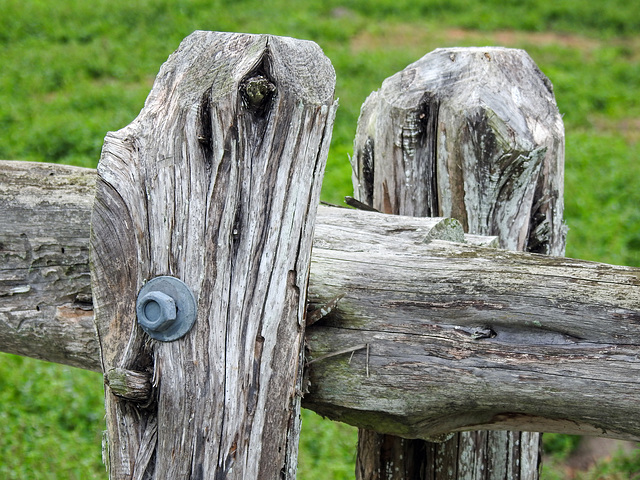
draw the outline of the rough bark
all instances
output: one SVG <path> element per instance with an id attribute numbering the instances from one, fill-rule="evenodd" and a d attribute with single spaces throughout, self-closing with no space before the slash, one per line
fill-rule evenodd
<path id="1" fill-rule="evenodd" d="M 295 478 L 298 440 L 302 345 L 308 274 L 315 214 L 333 122 L 335 74 L 328 60 L 312 42 L 270 36 L 197 32 L 188 37 L 162 67 L 142 112 L 131 125 L 106 137 L 99 166 L 91 234 L 91 265 L 95 319 L 105 375 L 109 472 L 112 479 L 164 478 Z M 145 282 L 161 274 L 183 279 L 197 300 L 197 322 L 185 337 L 169 343 L 151 340 L 135 322 L 136 295 Z M 151 397 L 143 401 L 131 394 L 140 372 L 151 375 Z"/>
<path id="2" fill-rule="evenodd" d="M 95 171 L 91 170 L 49 164 L 5 161 L 0 169 L 0 342 L 3 351 L 93 370 L 99 370 L 98 347 L 95 337 L 88 258 L 89 245 L 88 240 L 90 217 L 95 185 Z"/>
<path id="3" fill-rule="evenodd" d="M 455 48 L 436 50 L 385 81 L 380 90 L 369 96 L 361 111 L 354 149 L 354 190 L 357 199 L 383 212 L 419 216 L 446 216 L 458 219 L 469 233 L 499 236 L 502 248 L 558 255 L 564 254 L 565 234 L 562 221 L 563 203 L 564 131 L 554 98 L 551 84 L 524 51 L 499 48 Z M 438 447 L 439 456 L 427 462 L 458 464 L 457 468 L 440 469 L 434 478 L 537 479 L 537 469 L 527 471 L 523 466 L 516 474 L 506 477 L 502 474 L 509 469 L 487 466 L 500 456 L 507 458 L 531 457 L 539 442 L 536 436 L 521 438 L 500 433 L 486 433 L 501 436 L 499 443 L 509 451 L 498 453 L 487 445 L 497 444 L 488 438 L 483 447 L 472 452 L 462 450 L 457 446 L 474 444 L 468 439 L 451 439 L 447 448 Z M 431 478 L 423 475 L 404 477 L 400 465 L 412 458 L 408 453 L 425 449 L 409 446 L 406 454 L 400 453 L 380 468 L 358 464 L 359 478 L 365 480 L 381 478 Z M 487 469 L 474 473 L 463 465 L 470 462 L 484 464 Z M 386 445 L 392 440 L 384 439 L 378 443 Z M 362 459 L 376 455 L 368 452 Z M 396 447 L 393 451 L 402 452 L 404 448 Z"/>

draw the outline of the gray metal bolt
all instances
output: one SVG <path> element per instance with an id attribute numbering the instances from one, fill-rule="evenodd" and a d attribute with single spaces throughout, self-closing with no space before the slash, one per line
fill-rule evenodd
<path id="1" fill-rule="evenodd" d="M 177 315 L 176 305 L 174 299 L 164 293 L 157 291 L 152 291 L 140 298 L 137 305 L 138 322 L 149 330 L 156 332 L 162 332 L 168 329 L 175 322 Z"/>
<path id="2" fill-rule="evenodd" d="M 174 341 L 182 337 L 192 328 L 197 317 L 197 307 L 194 295 L 186 284 L 177 278 L 168 276 L 159 276 L 148 281 L 140 290 L 136 305 L 136 312 L 139 326 L 151 337 L 157 340 L 167 342 Z"/>

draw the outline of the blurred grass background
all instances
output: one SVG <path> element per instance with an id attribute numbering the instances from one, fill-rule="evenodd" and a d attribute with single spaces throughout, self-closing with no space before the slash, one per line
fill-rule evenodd
<path id="1" fill-rule="evenodd" d="M 316 41 L 332 61 L 337 71 L 337 93 L 340 101 L 322 194 L 324 200 L 338 203 L 351 192 L 349 160 L 361 102 L 386 78 L 437 47 L 498 45 L 526 49 L 554 85 L 558 105 L 565 118 L 566 140 L 565 217 L 569 227 L 567 256 L 640 267 L 640 203 L 638 147 L 640 136 L 640 10 L 633 1 L 584 2 L 577 0 L 321 0 L 301 2 L 244 0 L 227 1 L 109 0 L 51 2 L 46 0 L 0 0 L 0 159 L 58 162 L 95 168 L 105 132 L 125 127 L 140 111 L 158 69 L 185 36 L 198 29 L 284 35 Z M 5 354 L 0 355 L 0 479 L 105 479 L 100 450 L 104 420 L 101 377 L 97 374 Z M 309 411 L 304 413 L 299 478 L 305 480 L 354 478 L 355 428 L 323 421 Z M 640 472 L 640 458 L 636 451 L 601 463 L 583 478 L 629 479 Z M 556 467 L 576 445 L 578 439 L 548 434 L 544 444 L 553 460 L 542 475 L 546 479 L 564 478 Z"/>

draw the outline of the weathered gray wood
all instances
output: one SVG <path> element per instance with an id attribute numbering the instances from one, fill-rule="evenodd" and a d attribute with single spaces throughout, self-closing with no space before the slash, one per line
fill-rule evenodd
<path id="1" fill-rule="evenodd" d="M 636 439 L 640 433 L 637 399 L 631 399 L 640 384 L 640 269 L 606 266 L 596 263 L 433 240 L 425 245 L 400 233 L 381 232 L 373 218 L 376 214 L 363 212 L 334 214 L 319 209 L 308 297 L 318 306 L 339 295 L 343 296 L 330 314 L 307 329 L 308 358 L 312 360 L 357 345 L 368 344 L 370 348 L 328 357 L 308 365 L 308 391 L 303 405 L 335 420 L 409 438 L 436 438 L 452 431 L 476 429 L 529 429 Z M 499 441 L 511 442 L 508 432 L 482 447 L 500 451 Z M 514 478 L 516 464 L 499 467 Z"/>
<path id="2" fill-rule="evenodd" d="M 0 229 L 2 264 L 0 271 L 0 297 L 2 295 L 0 341 L 0 351 L 8 352 L 100 372 L 99 348 L 95 334 L 89 264 L 89 225 L 95 190 L 96 170 L 62 165 L 12 161 L 0 161 L 0 205 L 2 205 Z M 361 219 L 350 216 L 354 224 L 374 222 L 379 230 L 423 241 L 434 238 L 462 241 L 477 245 L 493 245 L 497 238 L 463 234 L 461 225 L 453 219 L 398 217 L 376 215 L 372 218 L 365 214 Z M 35 245 L 37 264 L 27 252 L 28 245 Z M 44 275 L 34 275 L 44 266 L 48 267 Z M 340 209 L 340 215 L 351 215 L 348 210 Z"/>
<path id="3" fill-rule="evenodd" d="M 95 172 L 91 170 L 49 164 L 5 161 L 1 163 L 0 174 L 0 343 L 2 351 L 99 371 L 98 349 L 94 330 L 90 278 L 88 263 L 90 211 L 95 187 Z"/>
<path id="4" fill-rule="evenodd" d="M 524 51 L 499 48 L 458 48 L 436 50 L 385 81 L 379 91 L 372 94 L 363 105 L 355 142 L 354 167 L 355 198 L 382 211 L 407 215 L 456 217 L 470 233 L 497 235 L 503 248 L 561 255 L 564 250 L 564 227 L 562 223 L 564 138 L 562 121 L 557 109 L 550 83 Z M 425 448 L 429 452 L 436 451 L 437 457 L 426 461 L 423 475 L 415 478 L 487 478 L 484 471 L 471 472 L 462 462 L 483 464 L 492 479 L 537 479 L 537 468 L 528 473 L 523 467 L 517 475 L 504 476 L 509 469 L 496 467 L 497 456 L 506 460 L 520 457 L 526 450 L 523 438 L 509 437 L 502 433 L 487 433 L 487 445 L 472 452 L 463 450 L 466 445 L 477 445 L 477 440 L 453 438 L 443 447 Z M 411 452 L 423 450 L 398 439 L 407 449 L 389 447 L 389 439 L 378 442 L 399 455 L 387 459 L 380 469 L 371 468 L 371 475 L 360 475 L 360 479 L 386 477 L 403 479 L 401 463 L 411 461 Z M 444 462 L 450 466 L 432 474 L 427 471 Z M 532 449 L 538 450 L 538 439 L 528 436 Z M 460 459 L 459 463 L 441 458 L 448 455 Z M 470 461 L 469 454 L 481 459 Z M 489 438 L 493 435 L 499 436 L 496 442 Z"/>
<path id="5" fill-rule="evenodd" d="M 331 64 L 315 43 L 271 36 L 196 32 L 187 38 L 162 67 L 143 110 L 131 125 L 106 137 L 99 166 L 91 234 L 91 265 L 95 318 L 106 382 L 108 458 L 110 478 L 188 478 L 265 479 L 296 478 L 305 304 L 315 212 L 333 124 L 335 75 Z M 146 281 L 160 275 L 179 277 L 192 289 L 198 304 L 197 322 L 186 336 L 173 342 L 152 341 L 135 323 L 136 294 Z M 142 372 L 151 377 L 151 398 L 146 399 L 134 381 Z M 144 403 L 133 401 L 139 393 Z"/>
<path id="6" fill-rule="evenodd" d="M 441 216 L 457 218 L 469 233 L 500 236 L 502 248 L 560 255 L 564 248 L 564 227 L 562 223 L 564 155 L 564 130 L 549 81 L 524 51 L 492 47 L 438 49 L 384 81 L 381 89 L 371 94 L 363 106 L 356 136 L 354 160 L 354 182 L 356 198 L 386 212 L 398 211 L 411 216 Z"/>
<path id="7" fill-rule="evenodd" d="M 308 329 L 309 359 L 355 345 L 345 340 L 345 331 L 360 345 L 370 337 L 370 377 L 361 369 L 366 350 L 354 352 L 350 388 L 357 388 L 361 379 L 368 390 L 378 383 L 375 363 L 381 359 L 375 338 L 409 338 L 414 343 L 390 342 L 396 350 L 398 368 L 414 370 L 414 378 L 446 378 L 437 389 L 459 388 L 461 398 L 471 398 L 476 388 L 488 391 L 516 388 L 521 395 L 531 395 L 530 407 L 538 412 L 551 395 L 556 409 L 563 408 L 561 416 L 552 423 L 542 417 L 511 418 L 511 422 L 525 421 L 535 428 L 575 432 L 578 426 L 561 418 L 581 412 L 583 399 L 603 407 L 591 413 L 593 423 L 607 422 L 611 413 L 606 405 L 613 404 L 633 419 L 638 403 L 635 372 L 638 368 L 638 322 L 640 269 L 496 250 L 432 240 L 425 243 L 434 220 L 320 207 L 317 219 L 309 291 L 311 311 L 345 292 L 332 313 Z M 4 193 L 15 176 L 34 174 L 33 188 L 22 189 L 38 198 L 57 182 L 61 208 L 44 219 L 24 215 L 26 229 L 34 228 L 28 222 L 35 221 L 44 232 L 64 231 L 91 209 L 89 202 L 77 197 L 73 181 L 60 181 L 66 175 L 87 175 L 81 183 L 93 183 L 96 171 L 70 167 L 0 161 Z M 337 379 L 314 380 L 321 365 L 348 361 L 350 354 L 331 357 L 309 365 L 312 394 L 306 395 L 306 405 L 326 414 L 333 404 L 317 388 L 326 382 L 328 391 Z M 42 290 L 44 301 L 53 306 L 55 287 L 71 292 L 75 274 L 88 271 L 87 247 L 81 249 L 85 258 Z M 391 389 L 380 396 L 405 394 L 405 404 L 430 396 L 431 384 L 399 384 L 390 374 Z M 27 355 L 57 362 L 66 347 L 63 343 L 42 352 L 29 349 L 28 339 L 37 334 L 28 331 L 20 348 Z M 404 432 L 408 428 L 400 410 L 384 412 L 390 425 Z M 38 319 L 45 339 L 49 325 L 56 323 L 55 314 L 41 308 Z M 100 364 L 95 340 L 85 342 L 87 356 L 91 365 Z M 465 439 L 476 449 L 491 448 L 479 432 Z M 77 231 L 76 245 L 88 245 L 88 225 Z M 488 324 L 497 333 L 496 337 L 475 339 Z M 504 412 L 512 403 L 506 392 L 495 408 Z M 611 431 L 602 434 L 640 439 L 640 432 L 628 430 L 621 435 Z M 113 371 L 111 380 L 127 386 L 132 379 Z M 88 323 L 74 333 L 87 338 L 95 331 Z M 39 175 L 39 168 L 56 168 L 57 176 Z M 555 382 L 537 399 L 542 381 Z M 6 241 L 21 237 L 19 232 L 2 232 Z M 602 387 L 602 377 L 619 386 L 612 390 Z M 0 197 L 10 210 L 24 206 Z M 45 264 L 58 256 L 54 250 L 46 250 Z M 503 417 L 496 417 L 486 428 L 505 423 Z M 432 401 L 446 405 L 436 389 Z M 3 297 L 3 307 L 18 296 Z M 417 351 L 426 363 L 415 363 Z M 70 275 L 69 286 L 64 287 L 65 275 Z M 482 375 L 460 375 L 460 370 Z M 133 387 L 136 395 L 146 387 Z M 94 192 L 87 190 L 86 199 L 92 198 Z M 368 397 L 367 389 L 356 397 Z M 118 394 L 127 395 L 126 388 L 122 387 Z M 430 444 L 433 450 L 444 444 Z M 63 341 L 74 342 L 69 334 Z M 491 361 L 491 368 L 480 368 Z M 5 335 L 0 346 L 5 349 Z"/>

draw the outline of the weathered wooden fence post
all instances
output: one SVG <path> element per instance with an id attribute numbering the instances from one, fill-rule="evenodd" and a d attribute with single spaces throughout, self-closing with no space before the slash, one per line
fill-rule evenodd
<path id="1" fill-rule="evenodd" d="M 565 234 L 562 222 L 563 202 L 564 130 L 549 81 L 524 51 L 499 48 L 458 48 L 436 50 L 383 82 L 381 89 L 370 96 L 362 107 L 354 148 L 354 190 L 357 199 L 385 213 L 420 216 L 443 216 L 457 218 L 469 233 L 498 236 L 503 248 L 559 255 L 564 254 Z M 538 478 L 539 434 L 517 432 L 462 432 L 442 444 L 404 439 L 360 429 L 356 478 L 361 480 L 388 479 L 534 479 Z"/>
<path id="2" fill-rule="evenodd" d="M 91 236 L 91 263 L 95 318 L 105 378 L 107 421 L 107 461 L 111 479 L 294 478 L 296 470 L 305 304 L 314 220 L 335 111 L 333 67 L 314 43 L 272 36 L 197 32 L 188 37 L 163 66 L 142 112 L 130 126 L 107 135 L 99 166 Z M 140 288 L 156 276 L 173 276 L 183 281 L 194 296 L 197 312 L 194 327 L 182 338 L 168 342 L 151 339 L 136 322 L 136 301 Z M 166 325 L 184 313 L 179 299 L 145 299 L 150 322 Z M 161 306 L 166 316 L 158 319 L 150 311 Z"/>

